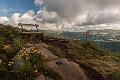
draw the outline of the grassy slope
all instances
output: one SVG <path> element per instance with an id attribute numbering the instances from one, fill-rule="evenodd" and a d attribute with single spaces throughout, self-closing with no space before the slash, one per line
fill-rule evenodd
<path id="1" fill-rule="evenodd" d="M 62 41 L 66 41 L 65 39 L 61 41 L 62 40 L 56 39 L 52 41 L 47 40 L 47 43 L 46 41 L 44 42 L 48 44 L 49 46 L 50 44 L 49 50 L 50 50 L 54 53 L 60 57 L 60 56 L 64 57 L 63 56 L 68 59 L 74 61 L 79 64 L 82 68 L 86 70 L 86 74 L 88 74 L 88 77 L 92 80 L 119 80 L 120 78 L 120 54 L 116 54 L 109 51 L 106 51 L 98 48 L 96 43 L 91 42 L 87 41 L 83 42 L 79 41 L 72 41 L 72 40 L 67 42 L 67 43 Z M 60 48 L 60 52 L 59 50 Z"/>
<path id="2" fill-rule="evenodd" d="M 97 48 L 97 47 L 94 43 L 88 42 L 84 42 L 74 41 L 63 39 L 53 39 L 53 41 L 51 41 L 52 37 L 48 37 L 48 38 L 44 36 L 44 39 L 42 39 L 42 43 L 43 42 L 49 45 L 49 47 L 48 47 L 53 53 L 59 57 L 63 57 L 73 61 L 79 64 L 82 68 L 86 70 L 86 73 L 91 80 L 103 80 L 109 78 L 108 80 L 119 80 L 120 78 L 120 58 L 119 60 L 120 56 L 119 54 L 114 54 L 108 51 L 105 51 Z M 5 61 L 7 61 L 6 57 L 8 58 L 9 55 L 6 54 L 8 53 L 2 54 L 6 51 L 2 50 L 4 44 L 12 45 L 12 50 L 14 51 L 10 53 L 13 54 L 13 55 L 18 52 L 22 43 L 21 41 L 22 39 L 21 37 L 18 37 L 20 33 L 20 29 L 11 27 L 12 26 L 6 26 L 0 25 L 0 58 L 4 58 Z M 32 39 L 39 39 L 34 36 Z M 26 42 L 30 40 L 24 39 Z M 2 67 L 5 67 L 5 65 L 2 65 Z M 9 57 L 10 58 L 14 56 Z M 17 50 L 16 48 L 17 45 Z"/>
<path id="3" fill-rule="evenodd" d="M 85 69 L 86 69 L 88 74 L 95 77 L 96 76 L 95 80 L 96 79 L 99 78 L 96 74 L 97 74 L 101 77 L 105 79 L 109 77 L 114 79 L 115 78 L 117 79 L 115 80 L 119 80 L 120 76 L 119 78 L 116 77 L 116 73 L 118 75 L 119 72 L 120 74 L 120 69 L 119 65 L 120 67 L 119 61 L 120 63 L 119 54 L 114 54 L 110 52 L 99 49 L 94 45 L 93 44 L 95 43 L 86 42 L 80 43 L 82 42 L 72 42 L 74 43 L 70 42 L 72 43 L 68 44 L 68 48 L 70 53 L 72 56 L 74 60 L 78 60 L 76 62 L 80 64 L 80 66 L 81 66 Z M 114 75 L 112 77 L 108 76 L 110 75 Z M 93 72 L 96 72 L 95 75 Z M 102 78 L 101 80 L 103 80 Z"/>
<path id="4" fill-rule="evenodd" d="M 37 67 L 36 66 L 35 71 L 37 68 L 38 72 L 38 73 L 36 73 L 34 71 L 34 66 L 35 66 L 39 65 L 44 66 L 40 64 L 44 62 L 41 57 L 38 56 L 40 55 L 35 56 L 35 54 L 31 55 L 33 56 L 29 58 L 31 59 L 35 59 L 33 60 L 32 60 L 33 62 L 36 58 L 37 59 L 34 63 L 29 60 L 30 61 L 26 60 L 24 61 L 25 63 L 16 70 L 14 68 L 14 64 L 11 64 L 9 67 L 9 62 L 13 62 L 12 60 L 15 55 L 21 50 L 24 45 L 28 43 L 28 38 L 24 38 L 23 40 L 22 36 L 23 38 L 23 34 L 21 34 L 21 30 L 18 28 L 13 27 L 8 25 L 7 26 L 0 24 L 0 80 L 6 80 L 10 79 L 11 80 L 23 80 L 24 77 L 24 80 L 34 80 L 35 77 L 39 75 L 37 74 L 39 73 L 43 74 L 46 76 L 55 80 L 60 80 L 62 79 L 61 76 L 60 76 L 52 69 L 47 66 L 41 67 L 43 68 Z M 4 47 L 7 46 L 6 48 Z M 33 57 L 35 58 L 32 58 Z M 38 64 L 35 64 L 36 63 Z"/>

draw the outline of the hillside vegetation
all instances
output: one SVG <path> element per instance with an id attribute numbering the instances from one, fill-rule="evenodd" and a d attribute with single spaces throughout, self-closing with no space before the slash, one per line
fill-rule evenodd
<path id="1" fill-rule="evenodd" d="M 62 38 L 56 38 L 51 35 L 47 35 L 46 36 L 47 32 L 40 33 L 34 34 L 35 33 L 27 34 L 22 34 L 20 29 L 8 25 L 6 26 L 1 24 L 0 27 L 0 80 L 35 80 L 33 79 L 40 80 L 80 80 L 78 79 L 87 80 L 120 80 L 120 54 L 118 53 L 116 54 L 106 50 L 100 49 L 98 48 L 96 43 L 87 41 L 73 41 L 75 40 L 65 39 L 62 35 Z"/>

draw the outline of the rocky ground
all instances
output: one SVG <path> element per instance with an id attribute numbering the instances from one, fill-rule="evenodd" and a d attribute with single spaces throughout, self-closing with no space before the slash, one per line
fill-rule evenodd
<path id="1" fill-rule="evenodd" d="M 54 36 L 44 35 L 44 33 L 21 33 L 21 32 L 19 28 L 15 28 L 11 26 L 0 25 L 0 80 L 35 80 L 33 79 L 40 80 L 120 80 L 120 55 L 118 51 L 118 53 L 114 53 L 108 50 L 104 50 L 97 47 L 97 46 L 94 42 L 88 41 L 79 41 L 63 38 L 56 37 Z"/>
<path id="2" fill-rule="evenodd" d="M 63 58 L 60 58 L 56 56 L 50 51 L 46 48 L 44 48 L 48 46 L 44 44 L 40 45 L 42 44 L 27 44 L 26 47 L 29 51 L 32 47 L 32 49 L 37 48 L 37 53 L 40 54 L 46 58 L 44 59 L 48 59 L 49 60 L 48 63 L 47 63 L 50 68 L 51 68 L 60 75 L 63 79 L 64 80 L 88 80 L 86 75 L 85 74 L 83 69 L 81 68 L 80 67 L 77 63 L 73 62 Z M 18 63 L 21 61 L 17 60 L 18 55 L 24 54 L 25 50 L 24 47 L 22 50 L 18 52 L 18 54 L 12 59 L 17 63 L 15 64 L 19 65 Z M 53 80 L 47 77 L 42 74 L 41 74 L 35 79 L 38 80 Z"/>

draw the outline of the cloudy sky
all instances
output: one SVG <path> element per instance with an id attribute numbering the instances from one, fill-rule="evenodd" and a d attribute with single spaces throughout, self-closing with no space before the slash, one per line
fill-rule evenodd
<path id="1" fill-rule="evenodd" d="M 40 29 L 60 30 L 81 31 L 85 31 L 89 29 L 120 29 L 120 0 L 0 0 L 0 23 L 3 24 L 10 24 L 14 26 L 17 26 L 18 23 L 38 24 L 40 25 Z"/>

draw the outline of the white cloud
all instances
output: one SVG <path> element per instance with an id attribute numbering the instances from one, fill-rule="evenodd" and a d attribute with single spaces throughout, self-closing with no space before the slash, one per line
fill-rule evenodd
<path id="1" fill-rule="evenodd" d="M 100 24 L 109 24 L 109 23 L 113 24 L 120 23 L 120 0 L 113 0 L 115 1 L 111 0 L 45 0 L 46 4 L 45 7 L 46 5 L 46 10 L 54 12 L 56 12 L 56 13 L 60 18 L 61 22 L 65 21 L 65 19 L 68 24 L 70 24 L 71 22 L 75 22 L 78 25 L 83 25 L 81 26 L 90 25 L 99 25 L 100 29 L 104 26 L 106 25 L 101 26 Z M 35 0 L 36 5 L 37 4 L 40 4 L 42 0 Z M 94 28 L 93 26 L 90 28 Z M 88 28 L 86 27 L 85 27 L 86 29 Z M 70 23 L 68 22 L 70 21 Z M 109 27 L 108 25 L 107 27 Z"/>
<path id="2" fill-rule="evenodd" d="M 45 0 L 35 0 L 34 3 L 35 5 L 39 7 L 39 10 L 45 10 Z"/>
<path id="3" fill-rule="evenodd" d="M 54 23 L 58 22 L 60 18 L 59 17 L 56 12 L 51 12 L 43 11 L 39 11 L 36 16 L 36 20 L 48 23 Z"/>
<path id="4" fill-rule="evenodd" d="M 112 29 L 117 28 L 115 29 L 120 29 L 120 5 L 119 7 L 120 1 L 118 0 L 113 1 L 111 0 L 44 0 L 46 1 L 46 5 L 45 6 L 43 0 L 35 0 L 34 3 L 40 8 L 36 15 L 34 12 L 35 11 L 29 10 L 31 11 L 26 12 L 23 14 L 19 13 L 15 13 L 10 17 L 0 17 L 0 23 L 6 24 L 7 23 L 12 25 L 17 26 L 18 23 L 38 24 L 40 25 L 41 29 L 45 29 L 60 30 L 65 29 L 76 30 L 93 29 Z M 5 9 L 3 10 L 6 14 L 6 12 L 10 12 L 9 11 Z M 41 10 L 41 7 L 43 7 L 47 10 Z"/>
<path id="5" fill-rule="evenodd" d="M 0 17 L 0 23 L 3 24 L 8 24 L 6 23 L 10 20 L 5 16 L 4 17 Z"/>
<path id="6" fill-rule="evenodd" d="M 34 4 L 39 5 L 40 5 L 41 0 L 35 0 L 34 3 Z"/>
<path id="7" fill-rule="evenodd" d="M 9 22 L 8 23 L 14 26 L 18 26 L 16 25 L 18 24 L 20 20 L 20 15 L 22 14 L 18 13 L 14 13 L 9 19 Z"/>
<path id="8" fill-rule="evenodd" d="M 57 30 L 56 24 L 53 22 L 56 22 L 58 17 L 56 13 L 54 12 L 44 12 L 44 14 L 41 13 L 43 12 L 38 12 L 36 16 L 34 12 L 35 11 L 29 10 L 31 11 L 28 11 L 23 14 L 19 13 L 15 13 L 10 17 L 0 17 L 0 23 L 3 24 L 9 24 L 14 26 L 18 26 L 18 23 L 33 24 L 39 24 L 41 29 L 43 29 L 48 30 L 46 29 L 51 30 Z M 24 28 L 29 29 L 33 29 L 32 26 L 24 26 Z M 42 19 L 41 20 L 41 21 L 38 20 Z"/>
<path id="9" fill-rule="evenodd" d="M 33 19 L 35 18 L 35 14 L 34 11 L 31 10 L 25 13 L 20 17 L 19 16 L 20 20 L 19 22 L 22 23 L 35 24 L 37 22 Z"/>
<path id="10" fill-rule="evenodd" d="M 19 13 L 15 13 L 10 17 L 1 17 L 1 19 L 6 21 L 7 24 L 12 24 L 10 25 L 17 26 L 18 24 L 19 23 L 25 23 L 32 24 L 36 23 L 34 19 L 35 15 L 34 11 L 31 10 L 23 14 Z M 3 24 L 4 24 L 4 23 L 3 22 Z"/>

